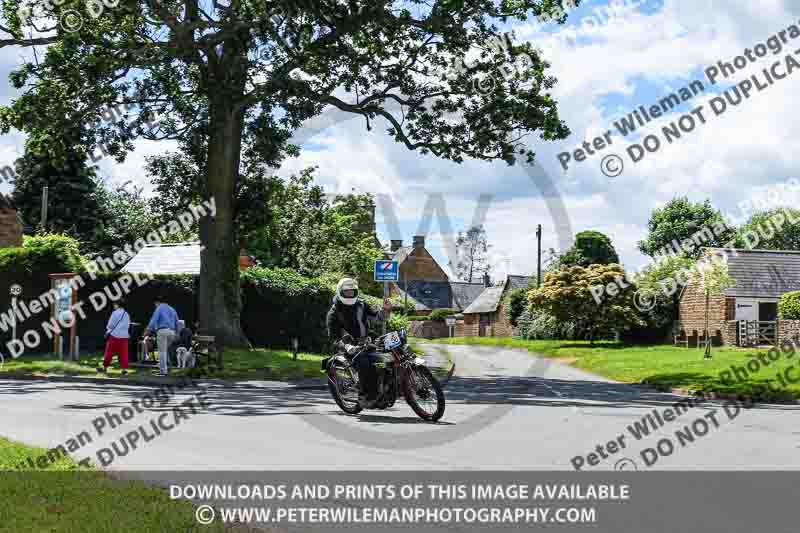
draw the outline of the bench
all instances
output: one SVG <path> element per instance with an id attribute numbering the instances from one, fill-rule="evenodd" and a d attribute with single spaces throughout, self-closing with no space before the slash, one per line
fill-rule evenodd
<path id="1" fill-rule="evenodd" d="M 194 334 L 192 341 L 192 349 L 197 357 L 197 366 L 205 365 L 210 366 L 213 357 L 216 361 L 215 365 L 217 369 L 222 369 L 222 355 L 216 343 L 215 336 Z"/>

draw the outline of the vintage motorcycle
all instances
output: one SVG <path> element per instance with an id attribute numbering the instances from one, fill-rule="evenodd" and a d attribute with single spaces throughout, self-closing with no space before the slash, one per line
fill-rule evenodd
<path id="1" fill-rule="evenodd" d="M 374 408 L 383 410 L 393 406 L 401 394 L 415 413 L 424 420 L 433 422 L 437 421 L 443 416 L 445 409 L 445 397 L 440 383 L 427 367 L 425 360 L 416 356 L 407 344 L 406 331 L 402 329 L 381 336 L 374 340 L 366 337 L 357 344 L 358 350 L 349 356 L 343 353 L 339 353 L 332 357 L 323 359 L 321 369 L 327 373 L 329 390 L 337 404 L 347 414 L 357 414 L 363 410 L 358 401 L 358 394 L 360 389 L 358 373 L 352 361 L 362 353 L 371 353 L 379 355 L 375 364 L 377 368 L 378 394 Z"/>

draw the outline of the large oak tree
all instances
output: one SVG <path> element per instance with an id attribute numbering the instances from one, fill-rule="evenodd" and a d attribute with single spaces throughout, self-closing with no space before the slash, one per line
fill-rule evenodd
<path id="1" fill-rule="evenodd" d="M 545 72 L 549 66 L 532 46 L 501 38 L 501 24 L 559 12 L 566 0 L 297 0 L 137 0 L 122 0 L 117 7 L 106 7 L 98 14 L 97 4 L 80 1 L 38 2 L 31 18 L 22 9 L 31 0 L 3 0 L 4 20 L 0 27 L 0 47 L 38 48 L 12 76 L 13 84 L 23 92 L 10 107 L 0 110 L 0 125 L 5 133 L 12 127 L 29 132 L 62 128 L 77 122 L 88 125 L 81 140 L 88 150 L 99 144 L 112 156 L 122 160 L 135 138 L 178 139 L 184 153 L 202 165 L 204 194 L 216 201 L 217 217 L 202 221 L 200 234 L 204 247 L 199 297 L 201 325 L 232 344 L 246 344 L 239 324 L 238 239 L 234 216 L 241 173 L 250 165 L 274 168 L 299 149 L 289 139 L 303 122 L 330 107 L 360 116 L 368 131 L 378 126 L 409 149 L 459 162 L 466 158 L 512 162 L 520 156 L 532 160 L 535 152 L 524 142 L 532 133 L 545 140 L 563 139 L 569 133 L 549 92 L 556 80 Z M 503 68 L 520 56 L 527 60 L 512 76 Z M 109 106 L 123 106 L 124 113 L 109 113 Z M 498 83 L 475 83 L 492 76 Z"/>

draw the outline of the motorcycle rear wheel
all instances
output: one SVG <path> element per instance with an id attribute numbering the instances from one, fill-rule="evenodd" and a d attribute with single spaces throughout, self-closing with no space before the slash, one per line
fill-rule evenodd
<path id="1" fill-rule="evenodd" d="M 346 369 L 334 364 L 329 368 L 328 375 L 328 387 L 331 394 L 336 403 L 345 413 L 353 415 L 360 413 L 362 409 L 356 398 L 355 401 L 345 398 L 341 393 L 343 388 L 351 388 L 356 391 L 357 396 L 358 384 L 348 384 L 346 380 L 351 380 Z"/>
<path id="2" fill-rule="evenodd" d="M 422 366 L 409 369 L 403 385 L 406 401 L 415 413 L 425 421 L 434 422 L 440 420 L 445 411 L 445 397 L 440 383 L 432 374 L 428 368 Z"/>

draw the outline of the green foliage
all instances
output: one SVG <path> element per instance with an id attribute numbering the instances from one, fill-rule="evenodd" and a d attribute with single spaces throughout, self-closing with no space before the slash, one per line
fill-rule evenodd
<path id="1" fill-rule="evenodd" d="M 296 131 L 331 107 L 360 118 L 370 131 L 379 120 L 388 120 L 387 135 L 409 149 L 459 163 L 467 158 L 513 164 L 520 159 L 533 162 L 536 152 L 518 141 L 532 132 L 545 142 L 566 138 L 570 133 L 550 93 L 557 80 L 550 73 L 550 65 L 529 42 L 504 40 L 501 27 L 552 10 L 552 1 L 518 0 L 513 2 L 439 1 L 428 5 L 396 0 L 381 2 L 294 2 L 290 11 L 272 3 L 245 2 L 221 3 L 127 2 L 96 17 L 90 15 L 88 4 L 39 2 L 34 16 L 21 20 L 17 10 L 30 2 L 5 0 L 2 45 L 18 52 L 40 45 L 42 53 L 10 73 L 11 85 L 23 95 L 0 109 L 0 133 L 15 128 L 27 134 L 66 131 L 80 124 L 79 147 L 103 146 L 119 161 L 133 148 L 135 138 L 175 140 L 195 173 L 187 188 L 174 191 L 180 197 L 213 195 L 217 202 L 216 223 L 204 225 L 201 239 L 209 251 L 202 277 L 201 317 L 214 316 L 213 326 L 233 342 L 242 343 L 238 330 L 239 305 L 237 256 L 241 237 L 236 220 L 241 189 L 252 184 L 240 178 L 258 168 L 278 168 L 285 159 L 299 154 Z M 302 274 L 314 275 L 324 271 L 360 272 L 368 251 L 365 243 L 357 243 L 358 258 L 330 246 L 318 236 L 336 235 L 332 242 L 356 246 L 351 236 L 306 224 L 295 253 Z M 85 22 L 78 31 L 65 31 L 55 22 L 74 8 Z M 524 58 L 515 76 L 501 79 L 497 74 L 512 58 Z M 491 76 L 498 81 L 488 90 L 476 89 L 476 82 Z M 107 109 L 122 102 L 134 105 L 115 115 Z M 324 222 L 338 228 L 345 226 L 340 216 Z M 268 266 L 288 267 L 278 254 Z M 470 56 L 470 66 L 452 61 Z M 395 108 L 399 97 L 405 105 Z"/>
<path id="2" fill-rule="evenodd" d="M 506 307 L 507 318 L 512 325 L 517 326 L 519 317 L 524 313 L 528 306 L 528 302 L 527 295 L 528 289 L 521 288 L 510 290 L 506 297 L 508 304 Z"/>
<path id="3" fill-rule="evenodd" d="M 12 195 L 13 202 L 28 226 L 35 227 L 40 231 L 70 235 L 81 242 L 85 251 L 92 252 L 97 251 L 96 236 L 97 228 L 102 226 L 107 214 L 101 207 L 98 196 L 96 170 L 87 164 L 87 156 L 81 150 L 71 146 L 71 142 L 52 135 L 34 134 L 26 143 L 25 153 L 16 163 L 16 178 Z M 45 226 L 41 227 L 43 187 L 48 187 L 48 206 Z M 64 133 L 69 137 L 75 133 Z"/>
<path id="4" fill-rule="evenodd" d="M 719 257 L 713 256 L 709 256 L 698 262 L 695 268 L 692 272 L 693 280 L 699 283 L 702 289 L 711 295 L 720 295 L 722 291 L 735 285 L 735 280 L 730 276 L 728 264 L 725 256 Z"/>
<path id="5" fill-rule="evenodd" d="M 79 272 L 83 270 L 84 263 L 80 251 L 79 243 L 73 238 L 65 235 L 53 234 L 44 234 L 36 236 L 24 236 L 22 248 L 0 248 L 0 273 L 42 273 Z"/>
<path id="6" fill-rule="evenodd" d="M 429 319 L 436 321 L 444 322 L 447 317 L 457 314 L 459 311 L 453 309 L 443 308 L 432 310 L 429 315 Z"/>
<path id="7" fill-rule="evenodd" d="M 683 255 L 666 256 L 655 262 L 648 264 L 639 275 L 634 278 L 638 291 L 654 302 L 652 308 L 643 312 L 643 317 L 651 330 L 667 330 L 672 324 L 675 318 L 681 289 L 691 280 L 692 272 L 696 265 L 696 260 Z"/>
<path id="8" fill-rule="evenodd" d="M 288 347 L 293 336 L 301 340 L 301 350 L 322 351 L 328 349 L 328 344 L 325 317 L 332 304 L 338 276 L 328 275 L 315 278 L 305 277 L 290 269 L 255 267 L 242 271 L 242 297 L 243 301 L 242 326 L 251 342 L 259 346 L 276 347 Z"/>
<path id="9" fill-rule="evenodd" d="M 738 229 L 736 237 L 736 248 L 752 248 L 772 250 L 800 250 L 800 210 L 785 207 L 763 211 L 753 214 L 747 222 Z"/>
<path id="10" fill-rule="evenodd" d="M 389 299 L 393 308 L 393 312 L 398 312 L 405 315 L 410 315 L 415 312 L 415 308 L 414 304 L 408 301 L 404 298 L 399 296 L 394 296 Z"/>
<path id="11" fill-rule="evenodd" d="M 387 326 L 387 332 L 392 331 L 396 331 L 400 329 L 404 329 L 408 330 L 409 322 L 409 317 L 393 313 L 390 317 Z"/>
<path id="12" fill-rule="evenodd" d="M 101 255 L 107 256 L 128 244 L 132 244 L 137 240 L 146 237 L 149 233 L 158 229 L 160 225 L 160 216 L 150 201 L 142 195 L 142 189 L 126 184 L 120 187 L 110 188 L 99 182 L 97 189 L 99 208 L 107 214 L 101 226 L 96 229 L 94 241 L 96 251 Z M 168 239 L 161 242 L 177 242 L 196 241 L 198 236 L 188 233 L 170 234 Z M 180 211 L 171 211 L 170 220 Z"/>
<path id="13" fill-rule="evenodd" d="M 546 311 L 561 322 L 575 322 L 579 329 L 586 332 L 587 337 L 591 340 L 621 333 L 635 326 L 644 325 L 644 322 L 635 308 L 633 302 L 635 288 L 631 285 L 620 289 L 616 296 L 606 296 L 598 305 L 591 292 L 591 288 L 600 285 L 616 284 L 618 279 L 624 278 L 625 274 L 621 266 L 615 265 L 592 265 L 586 268 L 574 267 L 547 273 L 541 288 L 529 290 L 528 297 L 533 309 Z"/>
<path id="14" fill-rule="evenodd" d="M 800 320 L 800 291 L 785 292 L 781 297 L 778 306 L 781 319 L 790 320 Z"/>
<path id="15" fill-rule="evenodd" d="M 562 340 L 572 340 L 580 338 L 578 328 L 575 323 L 570 321 L 564 322 L 560 321 L 550 314 L 542 310 L 525 309 L 518 318 L 518 325 L 520 336 L 527 340 L 553 339 Z"/>
<path id="16" fill-rule="evenodd" d="M 430 320 L 430 317 L 425 315 L 408 315 L 407 318 L 410 321 L 425 321 Z"/>
<path id="17" fill-rule="evenodd" d="M 602 233 L 597 231 L 584 231 L 576 234 L 574 246 L 558 258 L 558 268 L 566 268 L 574 266 L 579 266 L 586 267 L 593 264 L 600 264 L 602 265 L 619 263 L 619 259 L 617 254 L 609 237 Z"/>
<path id="18" fill-rule="evenodd" d="M 712 207 L 709 199 L 701 203 L 693 203 L 686 197 L 680 197 L 672 200 L 663 207 L 652 212 L 648 225 L 648 233 L 645 239 L 639 242 L 638 246 L 641 252 L 651 257 L 655 257 L 673 249 L 673 241 L 680 243 L 682 248 L 691 258 L 696 259 L 702 255 L 702 247 L 723 247 L 731 243 L 735 236 L 735 231 L 726 224 L 720 212 Z"/>

